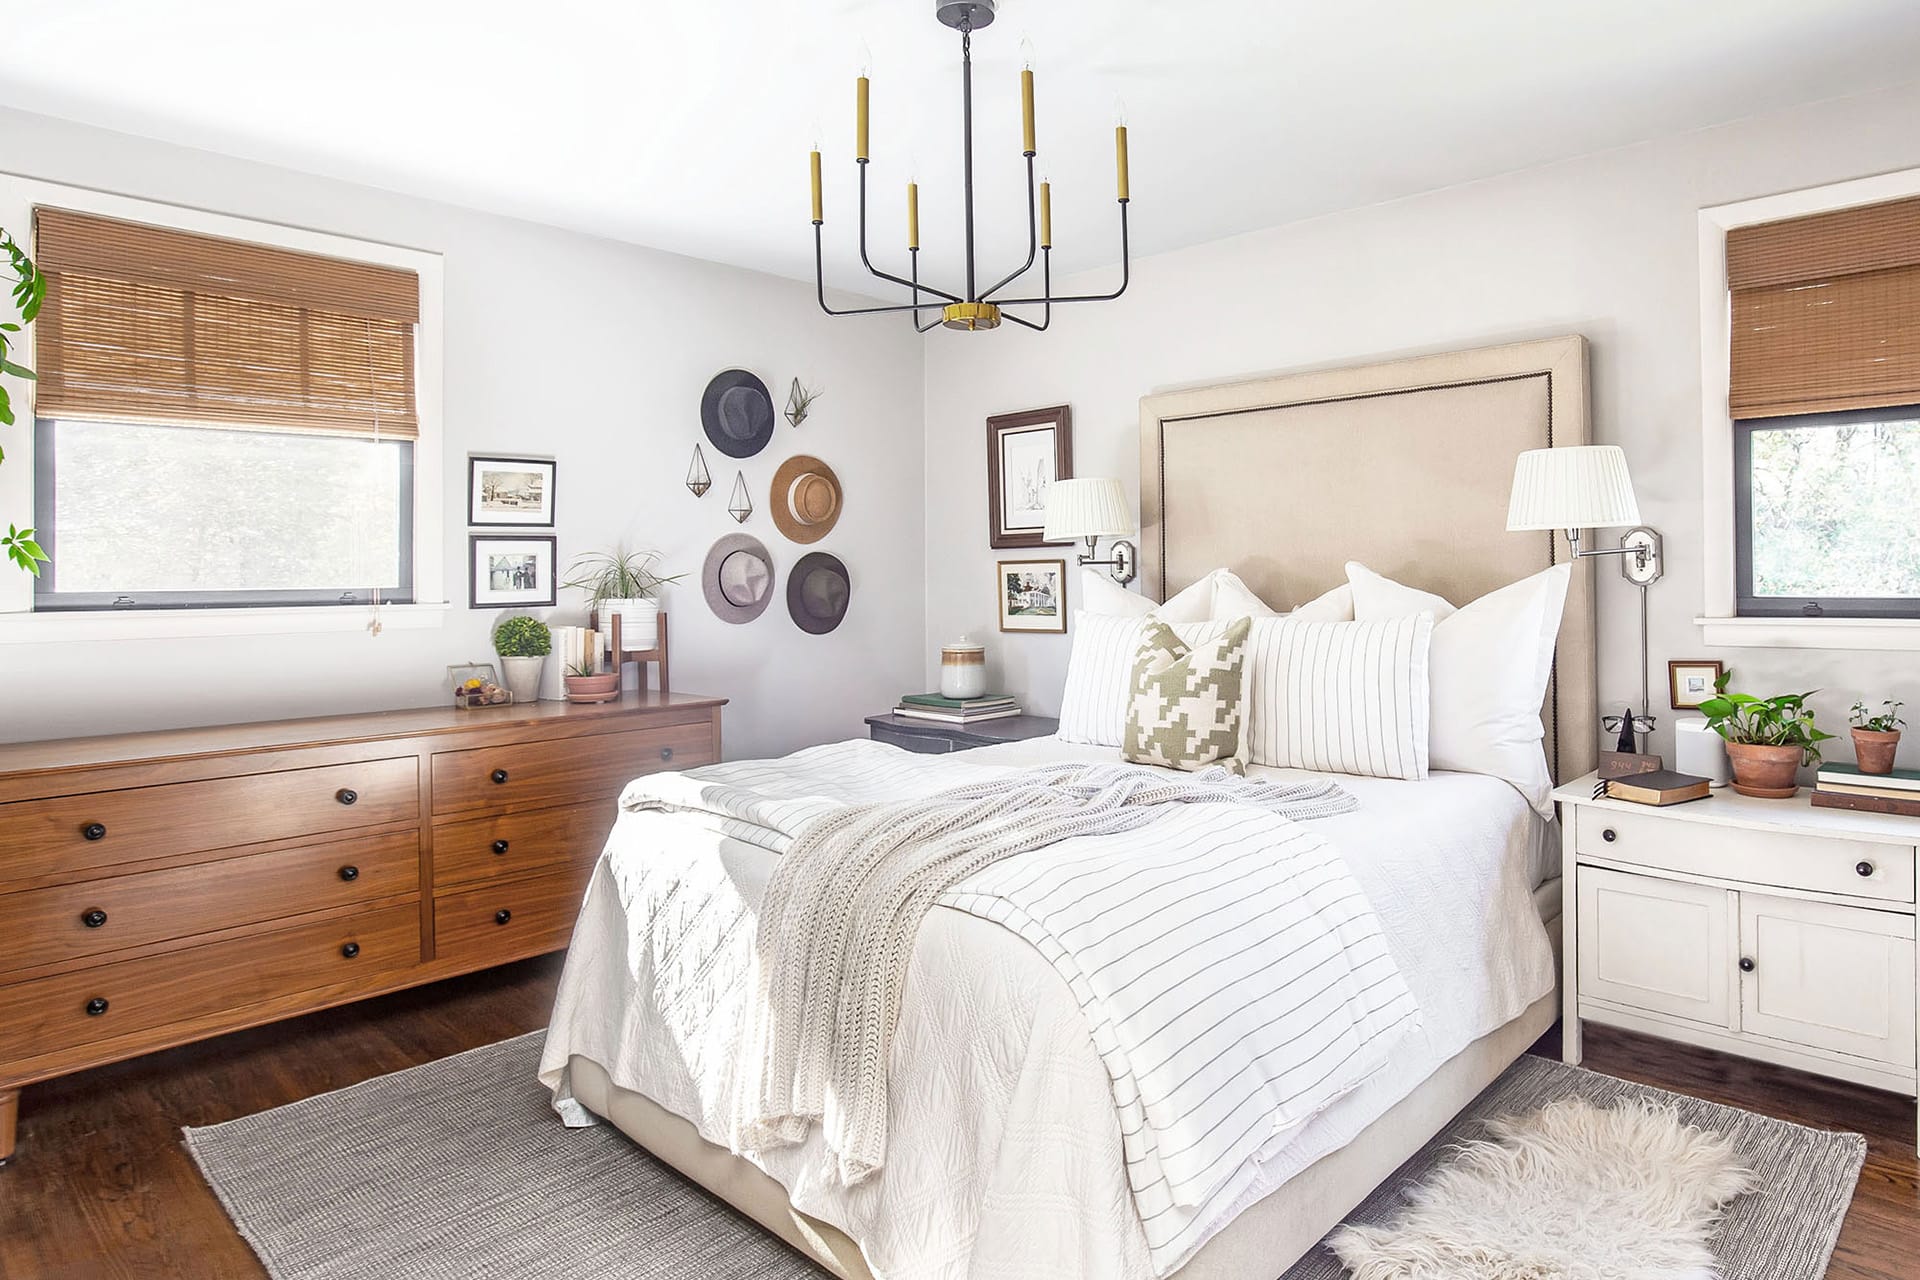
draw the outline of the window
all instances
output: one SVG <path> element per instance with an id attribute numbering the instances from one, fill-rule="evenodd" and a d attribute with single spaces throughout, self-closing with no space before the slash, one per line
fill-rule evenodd
<path id="1" fill-rule="evenodd" d="M 1920 523 L 1913 506 L 1920 489 L 1920 197 L 1734 228 L 1725 239 L 1730 309 L 1729 407 L 1734 421 L 1734 552 L 1738 615 L 1755 617 L 1920 618 Z"/>
<path id="2" fill-rule="evenodd" d="M 38 539 L 53 558 L 35 588 L 35 610 L 359 604 L 413 600 L 414 448 L 420 434 L 414 382 L 420 282 L 412 271 L 46 207 L 35 209 L 36 253 L 50 283 L 38 326 L 34 504 Z"/>

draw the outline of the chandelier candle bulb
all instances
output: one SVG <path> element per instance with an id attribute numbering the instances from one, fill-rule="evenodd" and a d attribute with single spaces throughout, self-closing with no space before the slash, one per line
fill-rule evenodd
<path id="1" fill-rule="evenodd" d="M 1034 95 L 1034 77 L 1031 69 L 1022 69 L 1021 74 L 1021 84 L 1023 119 L 1023 147 L 1025 156 L 1033 156 L 1036 152 L 1036 141 Z"/>
<path id="2" fill-rule="evenodd" d="M 1117 193 L 1119 202 L 1129 201 L 1129 181 L 1127 127 L 1121 124 L 1115 130 Z"/>
<path id="3" fill-rule="evenodd" d="M 909 249 L 919 249 L 918 196 L 917 182 L 908 182 L 907 187 L 907 210 Z"/>
<path id="4" fill-rule="evenodd" d="M 863 75 L 857 78 L 857 160 L 864 162 L 869 159 L 869 78 Z"/>
<path id="5" fill-rule="evenodd" d="M 1041 182 L 1039 189 L 1040 229 L 1040 243 L 1043 248 L 1051 248 L 1051 221 L 1050 182 Z"/>
<path id="6" fill-rule="evenodd" d="M 817 149 L 810 153 L 812 223 L 817 225 L 823 223 L 823 211 L 821 155 Z"/>

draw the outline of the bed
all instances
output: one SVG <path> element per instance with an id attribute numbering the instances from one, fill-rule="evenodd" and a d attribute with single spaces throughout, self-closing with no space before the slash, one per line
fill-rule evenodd
<path id="1" fill-rule="evenodd" d="M 734 902 L 749 914 L 775 862 L 765 849 L 683 826 L 670 814 L 623 814 L 588 890 L 542 1067 L 570 1124 L 605 1120 L 841 1277 L 1028 1276 L 1273 1280 L 1551 1025 L 1557 1008 L 1551 940 L 1559 936 L 1553 833 L 1510 785 L 1474 774 L 1436 774 L 1421 782 L 1340 778 L 1361 802 L 1357 812 L 1319 820 L 1366 894 L 1426 1020 L 1384 1067 L 1237 1174 L 1229 1196 L 1183 1222 L 1177 1238 L 1149 1240 L 1129 1196 L 1106 1072 L 1067 987 L 1026 942 L 995 923 L 936 909 L 915 944 L 894 1048 L 887 1168 L 854 1186 L 841 1186 L 817 1137 L 745 1158 L 725 1149 L 713 1077 L 725 1052 L 739 943 L 698 930 L 662 940 L 646 880 L 669 862 L 679 891 Z M 1149 396 L 1141 404 L 1143 563 L 1149 592 L 1161 597 L 1222 563 L 1272 600 L 1303 601 L 1339 581 L 1345 559 L 1359 558 L 1407 583 L 1462 601 L 1554 563 L 1552 539 L 1503 533 L 1507 482 L 1518 450 L 1586 442 L 1585 343 L 1568 338 Z M 1585 772 L 1595 743 L 1590 575 L 1573 576 L 1544 721 L 1556 777 Z M 942 766 L 954 770 L 1113 756 L 1112 752 L 1046 739 L 971 752 Z"/>

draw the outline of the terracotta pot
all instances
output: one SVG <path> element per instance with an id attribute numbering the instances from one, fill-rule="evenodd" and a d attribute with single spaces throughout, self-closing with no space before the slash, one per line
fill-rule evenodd
<path id="1" fill-rule="evenodd" d="M 1759 798 L 1789 799 L 1797 793 L 1797 773 L 1805 752 L 1801 747 L 1728 742 L 1726 748 L 1732 769 L 1734 790 L 1741 794 Z"/>
<path id="2" fill-rule="evenodd" d="M 564 681 L 568 701 L 574 703 L 600 703 L 618 699 L 621 694 L 621 677 L 619 671 L 611 671 L 599 674 L 582 676 L 568 674 Z"/>
<path id="3" fill-rule="evenodd" d="M 1858 768 L 1862 774 L 1884 775 L 1891 773 L 1901 734 L 1900 730 L 1878 731 L 1855 727 L 1851 729 Z"/>

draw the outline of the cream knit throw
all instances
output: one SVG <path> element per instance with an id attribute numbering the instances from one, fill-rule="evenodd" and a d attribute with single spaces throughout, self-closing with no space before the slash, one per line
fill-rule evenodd
<path id="1" fill-rule="evenodd" d="M 903 986 L 919 925 L 940 894 L 997 861 L 1074 837 L 1122 832 L 1147 824 L 1176 804 L 1236 804 L 1257 806 L 1296 820 L 1350 812 L 1358 802 L 1333 782 L 1283 783 L 1235 777 L 1219 766 L 1175 778 L 1119 764 L 1063 764 L 1046 766 L 909 800 L 846 806 L 798 829 L 767 886 L 757 923 L 758 991 L 743 1049 L 736 1142 L 746 1151 L 799 1142 L 814 1121 L 827 1125 L 827 1146 L 838 1155 L 842 1181 L 856 1183 L 883 1166 L 887 1134 L 887 1071 Z"/>

